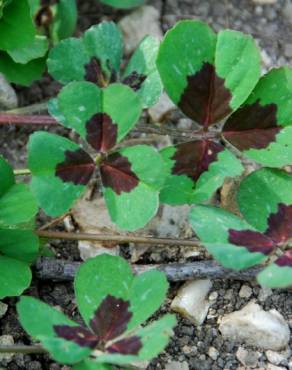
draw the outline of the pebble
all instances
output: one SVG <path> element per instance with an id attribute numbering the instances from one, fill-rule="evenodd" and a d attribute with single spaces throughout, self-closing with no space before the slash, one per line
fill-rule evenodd
<path id="1" fill-rule="evenodd" d="M 287 362 L 287 358 L 291 355 L 291 351 L 288 349 L 287 351 L 281 352 L 277 352 L 270 350 L 266 351 L 265 353 L 267 358 L 269 362 L 275 365 L 278 365 L 282 363 L 283 362 Z"/>
<path id="2" fill-rule="evenodd" d="M 8 110 L 16 108 L 18 105 L 18 101 L 16 93 L 12 87 L 8 82 L 5 77 L 1 74 L 0 75 L 0 110 Z"/>
<path id="3" fill-rule="evenodd" d="M 132 53 L 136 48 L 140 42 L 145 36 L 150 35 L 162 40 L 163 35 L 160 26 L 160 13 L 157 9 L 152 6 L 142 6 L 128 15 L 124 17 L 120 20 L 119 25 L 124 35 L 125 39 L 125 50 L 127 54 Z"/>
<path id="4" fill-rule="evenodd" d="M 283 14 L 289 22 L 291 25 L 292 23 L 292 4 L 291 0 L 287 0 L 286 3 L 286 4 L 283 8 Z"/>
<path id="5" fill-rule="evenodd" d="M 281 366 L 281 367 L 273 365 L 274 364 L 268 364 L 267 369 L 268 370 L 286 370 L 286 368 Z"/>
<path id="6" fill-rule="evenodd" d="M 272 295 L 272 290 L 270 288 L 266 287 L 262 287 L 259 292 L 258 299 L 261 302 L 265 302 L 268 297 Z"/>
<path id="7" fill-rule="evenodd" d="M 0 345 L 6 346 L 15 344 L 14 343 L 14 340 L 12 336 L 10 335 L 4 335 L 0 336 Z M 14 355 L 13 353 L 0 353 L 0 362 L 3 361 L 4 361 L 7 363 L 9 363 L 12 359 Z"/>
<path id="8" fill-rule="evenodd" d="M 8 305 L 0 301 L 0 318 L 2 318 L 6 313 L 8 309 Z"/>
<path id="9" fill-rule="evenodd" d="M 184 284 L 179 290 L 176 296 L 171 304 L 171 309 L 185 317 L 194 324 L 198 326 L 203 323 L 207 315 L 210 305 L 206 298 L 212 286 L 212 281 L 205 279 L 199 280 L 190 281 Z"/>
<path id="10" fill-rule="evenodd" d="M 291 58 L 292 56 L 292 44 L 286 44 L 284 48 L 284 53 L 286 57 Z"/>
<path id="11" fill-rule="evenodd" d="M 264 5 L 269 4 L 274 4 L 278 1 L 276 0 L 251 0 L 256 4 L 260 4 Z"/>
<path id="12" fill-rule="evenodd" d="M 174 361 L 172 362 L 171 362 L 167 364 L 166 363 L 165 370 L 189 370 L 189 366 L 188 366 L 187 362 L 182 362 Z"/>
<path id="13" fill-rule="evenodd" d="M 158 102 L 148 110 L 148 112 L 152 122 L 155 123 L 163 122 L 163 121 L 166 116 L 171 110 L 176 109 L 175 105 L 174 104 L 170 99 L 166 93 L 164 92 L 161 96 Z"/>
<path id="14" fill-rule="evenodd" d="M 260 354 L 259 352 L 249 351 L 243 348 L 244 347 L 239 347 L 236 353 L 236 357 L 242 365 L 243 365 L 250 368 L 255 368 L 257 365 Z"/>
<path id="15" fill-rule="evenodd" d="M 216 361 L 218 359 L 219 355 L 219 351 L 214 347 L 209 347 L 208 352 L 209 357 L 213 360 Z"/>
<path id="16" fill-rule="evenodd" d="M 258 304 L 251 302 L 242 309 L 226 315 L 222 319 L 219 329 L 223 336 L 224 337 L 237 342 L 242 342 L 259 347 L 259 348 L 275 350 L 280 350 L 286 347 L 289 341 L 290 333 L 288 325 L 281 314 L 277 310 L 264 311 Z"/>
<path id="17" fill-rule="evenodd" d="M 240 290 L 239 292 L 239 296 L 242 298 L 250 298 L 250 297 L 252 294 L 252 288 L 251 288 L 247 285 L 243 285 Z"/>

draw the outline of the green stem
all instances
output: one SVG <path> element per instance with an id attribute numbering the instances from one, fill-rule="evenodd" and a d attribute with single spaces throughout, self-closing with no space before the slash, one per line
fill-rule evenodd
<path id="1" fill-rule="evenodd" d="M 17 169 L 15 170 L 14 171 L 14 175 L 17 176 L 31 175 L 31 171 L 28 169 Z"/>
<path id="2" fill-rule="evenodd" d="M 48 103 L 46 102 L 42 102 L 44 103 L 39 103 L 28 106 L 18 108 L 10 110 L 3 112 L 0 113 L 3 114 L 1 113 L 9 114 L 16 114 L 20 115 L 29 114 L 33 114 L 47 111 L 48 107 Z"/>

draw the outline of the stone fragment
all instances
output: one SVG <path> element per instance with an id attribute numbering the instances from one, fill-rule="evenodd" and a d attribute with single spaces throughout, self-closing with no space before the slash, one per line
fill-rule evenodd
<path id="1" fill-rule="evenodd" d="M 291 350 L 288 349 L 288 350 L 280 352 L 276 352 L 271 350 L 266 351 L 265 353 L 268 360 L 271 364 L 278 365 L 282 363 L 282 362 L 286 362 L 288 358 L 291 354 Z"/>
<path id="2" fill-rule="evenodd" d="M 259 352 L 249 351 L 243 348 L 244 347 L 239 347 L 236 353 L 236 356 L 240 363 L 245 366 L 249 368 L 255 368 L 257 365 L 260 354 Z"/>
<path id="3" fill-rule="evenodd" d="M 289 22 L 291 25 L 292 23 L 292 2 L 291 0 L 287 0 L 285 6 L 284 5 L 282 12 L 283 10 L 283 14 Z"/>
<path id="4" fill-rule="evenodd" d="M 1 74 L 0 75 L 0 110 L 8 110 L 16 108 L 18 104 L 17 96 L 16 93 L 12 87 L 8 82 L 5 77 Z"/>
<path id="5" fill-rule="evenodd" d="M 252 288 L 251 288 L 247 285 L 242 285 L 242 286 L 239 292 L 239 296 L 242 298 L 250 298 L 250 297 L 252 294 Z"/>
<path id="6" fill-rule="evenodd" d="M 268 364 L 267 366 L 267 370 L 286 370 L 286 368 L 281 366 L 280 368 L 280 366 L 276 366 L 272 364 Z"/>
<path id="7" fill-rule="evenodd" d="M 154 123 L 158 123 L 163 122 L 166 117 L 172 110 L 176 109 L 175 105 L 174 104 L 170 99 L 166 93 L 164 92 L 161 96 L 158 102 L 153 106 L 149 108 L 148 112 L 152 122 Z"/>
<path id="8" fill-rule="evenodd" d="M 171 306 L 172 310 L 179 313 L 188 319 L 194 324 L 198 326 L 203 323 L 207 315 L 210 305 L 210 303 L 205 299 L 212 286 L 212 281 L 205 279 L 203 280 L 198 280 L 190 281 L 184 284 L 179 290 L 177 295 L 172 302 Z"/>
<path id="9" fill-rule="evenodd" d="M 140 42 L 145 36 L 150 35 L 160 39 L 163 37 L 161 28 L 160 27 L 160 13 L 157 9 L 152 6 L 142 6 L 128 15 L 122 18 L 119 25 L 124 35 L 125 39 L 125 50 L 127 54 L 132 53 L 136 48 Z"/>
<path id="10" fill-rule="evenodd" d="M 189 366 L 188 366 L 187 362 L 184 361 L 184 362 L 173 361 L 165 365 L 165 370 L 189 370 Z"/>
<path id="11" fill-rule="evenodd" d="M 219 355 L 219 351 L 214 347 L 209 347 L 208 352 L 209 357 L 213 360 L 216 361 L 218 359 Z"/>
<path id="12" fill-rule="evenodd" d="M 276 0 L 252 0 L 255 4 L 259 4 L 263 5 L 270 4 L 274 4 L 278 1 Z"/>
<path id="13" fill-rule="evenodd" d="M 259 292 L 258 299 L 260 302 L 264 302 L 271 294 L 272 296 L 272 290 L 270 288 L 266 287 L 261 287 L 260 291 Z"/>
<path id="14" fill-rule="evenodd" d="M 287 58 L 291 58 L 292 56 L 292 44 L 286 44 L 284 47 L 284 53 Z"/>
<path id="15" fill-rule="evenodd" d="M 14 344 L 14 340 L 12 336 L 10 335 L 4 335 L 0 336 L 0 345 L 3 346 L 7 346 L 12 345 Z M 0 353 L 0 362 L 3 361 L 4 361 L 7 363 L 9 363 L 12 359 L 14 355 L 13 353 Z"/>
<path id="16" fill-rule="evenodd" d="M 242 343 L 243 342 L 263 349 L 280 350 L 286 347 L 289 341 L 290 333 L 288 325 L 281 314 L 275 310 L 265 311 L 257 304 L 251 302 L 240 310 L 224 316 L 221 321 L 219 329 L 224 337 L 234 341 Z"/>

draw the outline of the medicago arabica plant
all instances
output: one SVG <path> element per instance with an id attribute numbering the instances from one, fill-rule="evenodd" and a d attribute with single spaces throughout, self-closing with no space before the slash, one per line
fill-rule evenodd
<path id="1" fill-rule="evenodd" d="M 15 296 L 19 295 L 30 285 L 31 279 L 31 275 L 30 264 L 37 258 L 39 247 L 39 241 L 34 232 L 34 218 L 38 210 L 36 202 L 27 185 L 15 182 L 15 178 L 11 167 L 0 155 L 0 252 L 0 299 L 10 296 Z"/>
<path id="2" fill-rule="evenodd" d="M 21 298 L 17 308 L 21 323 L 26 331 L 49 351 L 55 360 L 64 364 L 75 364 L 73 370 L 100 369 L 115 369 L 110 364 L 125 366 L 135 362 L 150 360 L 159 354 L 166 346 L 176 321 L 173 315 L 168 314 L 146 326 L 141 326 L 162 304 L 166 295 L 168 284 L 164 274 L 154 270 L 133 277 L 131 267 L 122 258 L 106 255 L 102 255 L 89 260 L 82 264 L 75 278 L 74 286 L 78 307 L 85 324 L 81 325 L 69 319 L 61 312 L 34 298 L 27 296 Z"/>

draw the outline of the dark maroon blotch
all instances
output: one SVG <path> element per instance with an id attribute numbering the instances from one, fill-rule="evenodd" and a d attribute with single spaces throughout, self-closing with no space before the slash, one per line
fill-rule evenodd
<path id="1" fill-rule="evenodd" d="M 95 57 L 92 57 L 89 63 L 84 66 L 85 70 L 85 80 L 93 83 L 99 86 L 99 87 L 103 87 L 108 84 L 107 83 L 107 78 L 102 68 L 102 65 L 100 60 Z"/>
<path id="2" fill-rule="evenodd" d="M 268 221 L 268 228 L 264 234 L 268 236 L 272 239 L 278 244 L 284 243 L 292 237 L 292 205 L 278 204 L 278 211 L 274 214 L 270 214 Z"/>
<path id="3" fill-rule="evenodd" d="M 98 339 L 98 341 L 104 343 L 117 337 L 124 333 L 131 318 L 132 314 L 129 310 L 130 302 L 122 299 L 116 298 L 110 295 L 108 295 L 102 302 L 96 311 L 93 318 L 89 324 L 91 328 L 96 335 Z"/>
<path id="4" fill-rule="evenodd" d="M 103 153 L 107 152 L 114 147 L 117 142 L 118 128 L 117 124 L 113 123 L 111 117 L 105 113 L 96 113 L 86 124 L 86 130 L 87 134 L 86 139 L 93 148 L 99 152 Z"/>
<path id="5" fill-rule="evenodd" d="M 138 91 L 141 87 L 144 81 L 146 80 L 147 76 L 139 73 L 135 71 L 133 71 L 133 72 L 123 79 L 122 83 L 127 85 L 133 89 L 134 91 Z"/>
<path id="6" fill-rule="evenodd" d="M 115 193 L 119 195 L 123 192 L 131 192 L 134 188 L 138 186 L 139 182 L 137 175 L 133 172 L 131 168 L 131 164 L 128 159 L 128 158 L 118 153 L 115 153 L 111 155 L 101 163 L 100 169 L 103 186 L 106 188 L 111 188 Z"/>
<path id="7" fill-rule="evenodd" d="M 203 172 L 207 171 L 211 163 L 217 160 L 218 155 L 224 148 L 223 146 L 214 142 L 207 140 L 200 140 L 196 141 L 193 141 L 177 145 L 175 153 L 171 159 L 175 161 L 174 167 L 172 169 L 172 175 L 185 175 L 194 181 L 198 181 L 197 180 Z"/>
<path id="8" fill-rule="evenodd" d="M 291 249 L 287 251 L 284 254 L 276 260 L 275 263 L 276 264 L 281 267 L 292 267 L 292 249 Z"/>
<path id="9" fill-rule="evenodd" d="M 233 111 L 230 106 L 230 102 L 232 97 L 230 90 L 225 87 L 225 80 L 219 77 L 216 73 L 214 65 L 208 63 L 204 63 L 200 71 L 193 75 L 187 77 L 187 86 L 184 91 L 178 104 L 181 110 L 189 117 L 205 127 L 205 128 L 223 119 Z"/>
<path id="10" fill-rule="evenodd" d="M 98 342 L 98 338 L 92 333 L 87 329 L 79 326 L 78 327 L 74 327 L 66 325 L 56 325 L 55 324 L 54 329 L 56 333 L 59 337 L 69 341 L 71 341 L 82 347 L 87 347 L 93 349 L 97 346 Z"/>
<path id="11" fill-rule="evenodd" d="M 235 245 L 240 246 L 247 248 L 249 252 L 256 253 L 261 253 L 267 255 L 273 251 L 275 244 L 273 240 L 261 233 L 256 231 L 248 230 L 239 230 L 229 229 L 229 242 Z"/>
<path id="12" fill-rule="evenodd" d="M 280 132 L 281 127 L 277 126 L 277 104 L 270 104 L 262 106 L 259 100 L 252 104 L 244 106 L 234 113 L 227 121 L 223 128 L 224 136 L 230 143 L 240 150 L 257 149 L 264 149 L 275 140 L 276 135 Z"/>
<path id="13" fill-rule="evenodd" d="M 141 339 L 137 336 L 131 336 L 133 337 L 126 338 L 113 343 L 108 348 L 107 346 L 107 351 L 110 353 L 117 353 L 125 355 L 137 355 L 142 347 L 142 343 Z"/>
<path id="14" fill-rule="evenodd" d="M 51 7 L 48 5 L 43 5 L 36 14 L 34 19 L 35 21 L 36 26 L 40 28 L 40 27 L 44 27 L 46 28 L 50 26 L 53 20 L 53 13 Z"/>
<path id="15" fill-rule="evenodd" d="M 76 185 L 87 185 L 95 169 L 95 165 L 92 159 L 83 149 L 79 148 L 78 150 L 72 151 L 69 150 L 65 151 L 65 160 L 61 163 L 59 163 L 56 167 L 55 175 L 60 178 L 64 182 L 71 182 Z"/>

